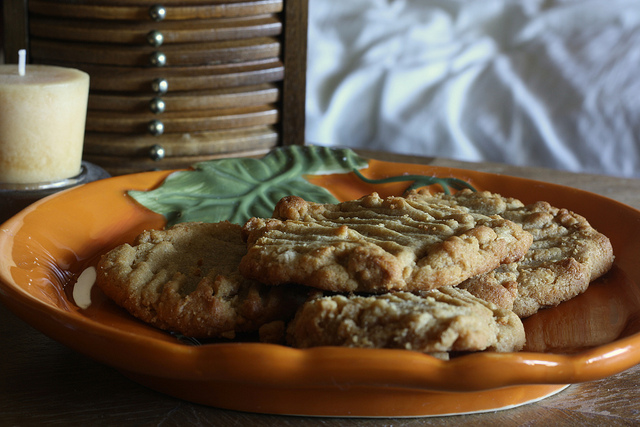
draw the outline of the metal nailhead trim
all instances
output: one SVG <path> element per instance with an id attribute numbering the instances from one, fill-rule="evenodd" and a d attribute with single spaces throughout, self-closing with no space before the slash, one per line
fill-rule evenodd
<path id="1" fill-rule="evenodd" d="M 151 65 L 158 67 L 162 67 L 166 65 L 166 61 L 167 61 L 166 55 L 162 52 L 156 51 L 151 54 L 149 60 Z"/>
<path id="2" fill-rule="evenodd" d="M 162 33 L 160 31 L 156 30 L 151 30 L 147 35 L 147 41 L 149 45 L 156 47 L 158 47 L 162 45 L 164 41 L 164 37 Z"/>
<path id="3" fill-rule="evenodd" d="M 158 22 L 164 20 L 166 17 L 167 12 L 164 6 L 160 5 L 155 5 L 150 7 L 149 11 L 149 15 L 154 21 Z"/>
<path id="4" fill-rule="evenodd" d="M 164 158 L 166 154 L 165 150 L 161 145 L 157 144 L 154 144 L 149 150 L 149 156 L 152 160 L 157 161 L 164 159 Z"/>
<path id="5" fill-rule="evenodd" d="M 163 94 L 167 93 L 169 87 L 168 82 L 165 78 L 159 78 L 154 80 L 151 84 L 151 88 L 155 93 L 159 94 Z"/>
<path id="6" fill-rule="evenodd" d="M 163 134 L 164 130 L 164 125 L 162 121 L 158 120 L 153 120 L 148 123 L 148 129 L 149 133 L 155 136 L 158 136 Z"/>
<path id="7" fill-rule="evenodd" d="M 165 112 L 166 106 L 165 102 L 162 98 L 158 97 L 154 97 L 150 102 L 149 104 L 149 108 L 151 112 L 155 114 L 160 114 Z"/>

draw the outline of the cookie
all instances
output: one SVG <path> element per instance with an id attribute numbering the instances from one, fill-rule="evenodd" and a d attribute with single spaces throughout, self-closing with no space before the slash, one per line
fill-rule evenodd
<path id="1" fill-rule="evenodd" d="M 608 238 L 593 228 L 585 218 L 571 211 L 551 206 L 548 202 L 541 201 L 526 206 L 519 200 L 487 192 L 462 191 L 455 196 L 439 195 L 442 199 L 487 215 L 499 215 L 520 225 L 533 236 L 533 243 L 526 255 L 519 261 L 503 265 L 488 273 L 469 279 L 460 286 L 475 295 L 503 307 L 511 309 L 521 317 L 528 317 L 543 308 L 555 306 L 584 292 L 592 281 L 604 274 L 610 269 L 614 261 L 613 248 Z M 420 192 L 415 192 L 408 198 L 420 198 Z"/>
<path id="2" fill-rule="evenodd" d="M 109 297 L 136 317 L 159 328 L 198 338 L 234 337 L 236 333 L 257 331 L 263 324 L 279 320 L 289 320 L 297 308 L 306 298 L 306 291 L 303 287 L 289 288 L 272 288 L 242 277 L 238 271 L 238 265 L 247 248 L 241 238 L 241 226 L 227 222 L 213 224 L 203 223 L 183 223 L 166 230 L 152 230 L 143 232 L 132 245 L 126 244 L 120 245 L 103 256 L 98 264 L 97 286 Z"/>
<path id="3" fill-rule="evenodd" d="M 396 292 L 378 295 L 358 296 L 335 295 L 308 300 L 299 310 L 287 329 L 287 340 L 289 345 L 299 348 L 322 346 L 344 346 L 351 347 L 404 349 L 428 353 L 461 352 L 490 350 L 500 352 L 519 351 L 525 344 L 525 332 L 520 318 L 512 312 L 475 297 L 465 290 L 447 286 L 417 295 L 406 292 Z"/>
<path id="4" fill-rule="evenodd" d="M 492 270 L 502 263 L 515 261 L 525 254 L 532 241 L 531 235 L 516 224 L 498 216 L 489 216 L 473 212 L 468 208 L 450 203 L 431 202 L 425 198 L 418 200 L 408 200 L 402 197 L 381 198 L 375 193 L 360 199 L 336 204 L 311 203 L 293 195 L 278 201 L 271 219 L 253 218 L 244 225 L 243 234 L 249 249 L 239 265 L 243 276 L 271 285 L 298 283 L 327 291 L 346 292 L 384 293 L 390 291 L 418 291 L 458 284 L 473 276 Z"/>

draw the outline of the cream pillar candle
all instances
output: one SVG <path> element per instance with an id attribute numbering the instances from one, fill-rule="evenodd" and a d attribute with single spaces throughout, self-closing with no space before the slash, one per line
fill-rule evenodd
<path id="1" fill-rule="evenodd" d="M 19 184 L 30 184 L 57 181 L 77 176 L 80 172 L 87 108 L 89 85 L 89 75 L 76 69 L 39 65 L 21 65 L 0 65 L 0 183 Z"/>

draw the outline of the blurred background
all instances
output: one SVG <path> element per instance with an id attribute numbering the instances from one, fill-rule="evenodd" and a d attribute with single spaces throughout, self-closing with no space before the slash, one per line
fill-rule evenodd
<path id="1" fill-rule="evenodd" d="M 359 147 L 474 161 L 484 160 L 640 178 L 640 40 L 640 2 L 625 0 L 310 0 L 306 113 L 306 140 L 325 145 Z"/>
<path id="2" fill-rule="evenodd" d="M 309 0 L 306 89 L 306 141 L 311 143 L 452 158 L 470 161 L 491 161 L 628 177 L 640 177 L 640 38 L 640 1 L 630 0 Z"/>

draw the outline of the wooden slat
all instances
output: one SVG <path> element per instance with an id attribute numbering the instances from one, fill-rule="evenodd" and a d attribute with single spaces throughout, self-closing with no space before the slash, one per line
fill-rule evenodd
<path id="1" fill-rule="evenodd" d="M 219 154 L 177 157 L 168 157 L 160 161 L 156 161 L 146 158 L 128 158 L 88 155 L 84 158 L 88 161 L 99 165 L 112 175 L 120 175 L 155 170 L 167 170 L 187 168 L 199 162 L 228 158 L 239 157 L 261 157 L 267 154 L 276 145 L 270 145 L 263 148 Z"/>
<path id="2" fill-rule="evenodd" d="M 278 102 L 280 90 L 275 84 L 265 84 L 257 86 L 248 86 L 210 90 L 171 93 L 161 96 L 166 106 L 165 113 L 180 111 L 205 110 L 210 110 L 222 108 L 233 108 L 271 104 Z M 90 93 L 88 106 L 89 110 L 110 110 L 122 113 L 137 112 L 150 112 L 149 105 L 154 96 L 148 94 Z M 161 118 L 162 114 L 157 116 Z"/>
<path id="3" fill-rule="evenodd" d="M 259 0 L 187 0 L 189 1 L 181 0 L 111 0 L 52 0 L 57 3 L 72 4 L 76 4 L 81 3 L 86 5 L 103 6 L 145 6 L 147 7 L 159 4 L 165 5 L 182 5 L 186 4 L 193 5 L 207 5 L 211 4 L 218 5 L 222 5 L 238 3 L 257 3 Z"/>
<path id="4" fill-rule="evenodd" d="M 205 131 L 186 133 L 172 133 L 155 136 L 144 134 L 137 135 L 131 134 L 112 134 L 92 132 L 86 132 L 84 153 L 94 155 L 128 157 L 149 157 L 149 148 L 157 144 L 163 147 L 168 157 L 223 154 L 259 149 L 275 146 L 278 141 L 278 134 L 272 126 L 261 126 L 237 129 L 214 131 Z"/>
<path id="5" fill-rule="evenodd" d="M 306 83 L 308 0 L 291 0 L 286 2 L 284 17 L 283 59 L 286 72 L 286 76 L 283 81 L 280 127 L 281 141 L 282 145 L 303 145 L 305 141 L 305 105 L 306 95 L 305 91 Z"/>
<path id="6" fill-rule="evenodd" d="M 150 20 L 149 7 L 153 4 L 143 4 L 139 6 L 123 5 L 75 3 L 68 3 L 37 0 L 29 0 L 29 13 L 50 16 L 87 19 L 122 20 Z M 185 5 L 179 2 L 166 3 L 171 5 L 166 7 L 166 20 L 181 20 L 204 19 L 262 15 L 281 12 L 283 7 L 283 0 L 261 0 L 218 4 L 195 4 Z"/>
<path id="7" fill-rule="evenodd" d="M 151 113 L 141 114 L 125 114 L 101 111 L 88 111 L 86 123 L 86 131 L 113 133 L 132 133 L 143 134 L 147 133 L 149 122 L 153 120 L 162 120 L 166 133 L 189 132 L 228 129 L 266 125 L 272 125 L 278 122 L 278 112 L 277 108 L 269 106 L 260 106 L 238 109 L 210 110 L 188 112 L 166 113 L 159 117 Z"/>
<path id="8" fill-rule="evenodd" d="M 152 31 L 160 31 L 164 38 L 163 44 L 203 42 L 243 39 L 276 36 L 282 32 L 282 24 L 278 16 L 266 16 L 245 18 L 213 19 L 192 20 L 187 25 L 182 21 L 149 22 L 147 21 L 131 22 L 67 19 L 48 19 L 35 15 L 30 18 L 29 27 L 31 37 L 54 40 L 59 40 L 147 45 L 147 34 Z"/>
<path id="9" fill-rule="evenodd" d="M 91 76 L 90 84 L 91 90 L 102 91 L 151 93 L 151 82 L 158 78 L 165 78 L 169 83 L 169 92 L 220 88 L 259 84 L 280 81 L 284 78 L 284 66 L 278 59 L 269 59 L 267 60 L 238 64 L 212 65 L 192 67 L 143 68 L 135 67 L 99 66 L 88 64 L 77 64 L 68 62 L 49 60 L 40 63 L 78 68 L 86 72 Z"/>
<path id="10" fill-rule="evenodd" d="M 263 38 L 217 42 L 168 45 L 157 48 L 149 46 L 133 46 L 77 43 L 62 42 L 31 38 L 31 58 L 37 62 L 52 59 L 77 63 L 129 66 L 136 66 L 140 67 L 151 66 L 150 57 L 154 52 L 160 51 L 166 55 L 166 67 L 177 66 L 185 66 L 244 62 L 278 57 L 280 53 L 280 41 L 273 38 Z"/>

